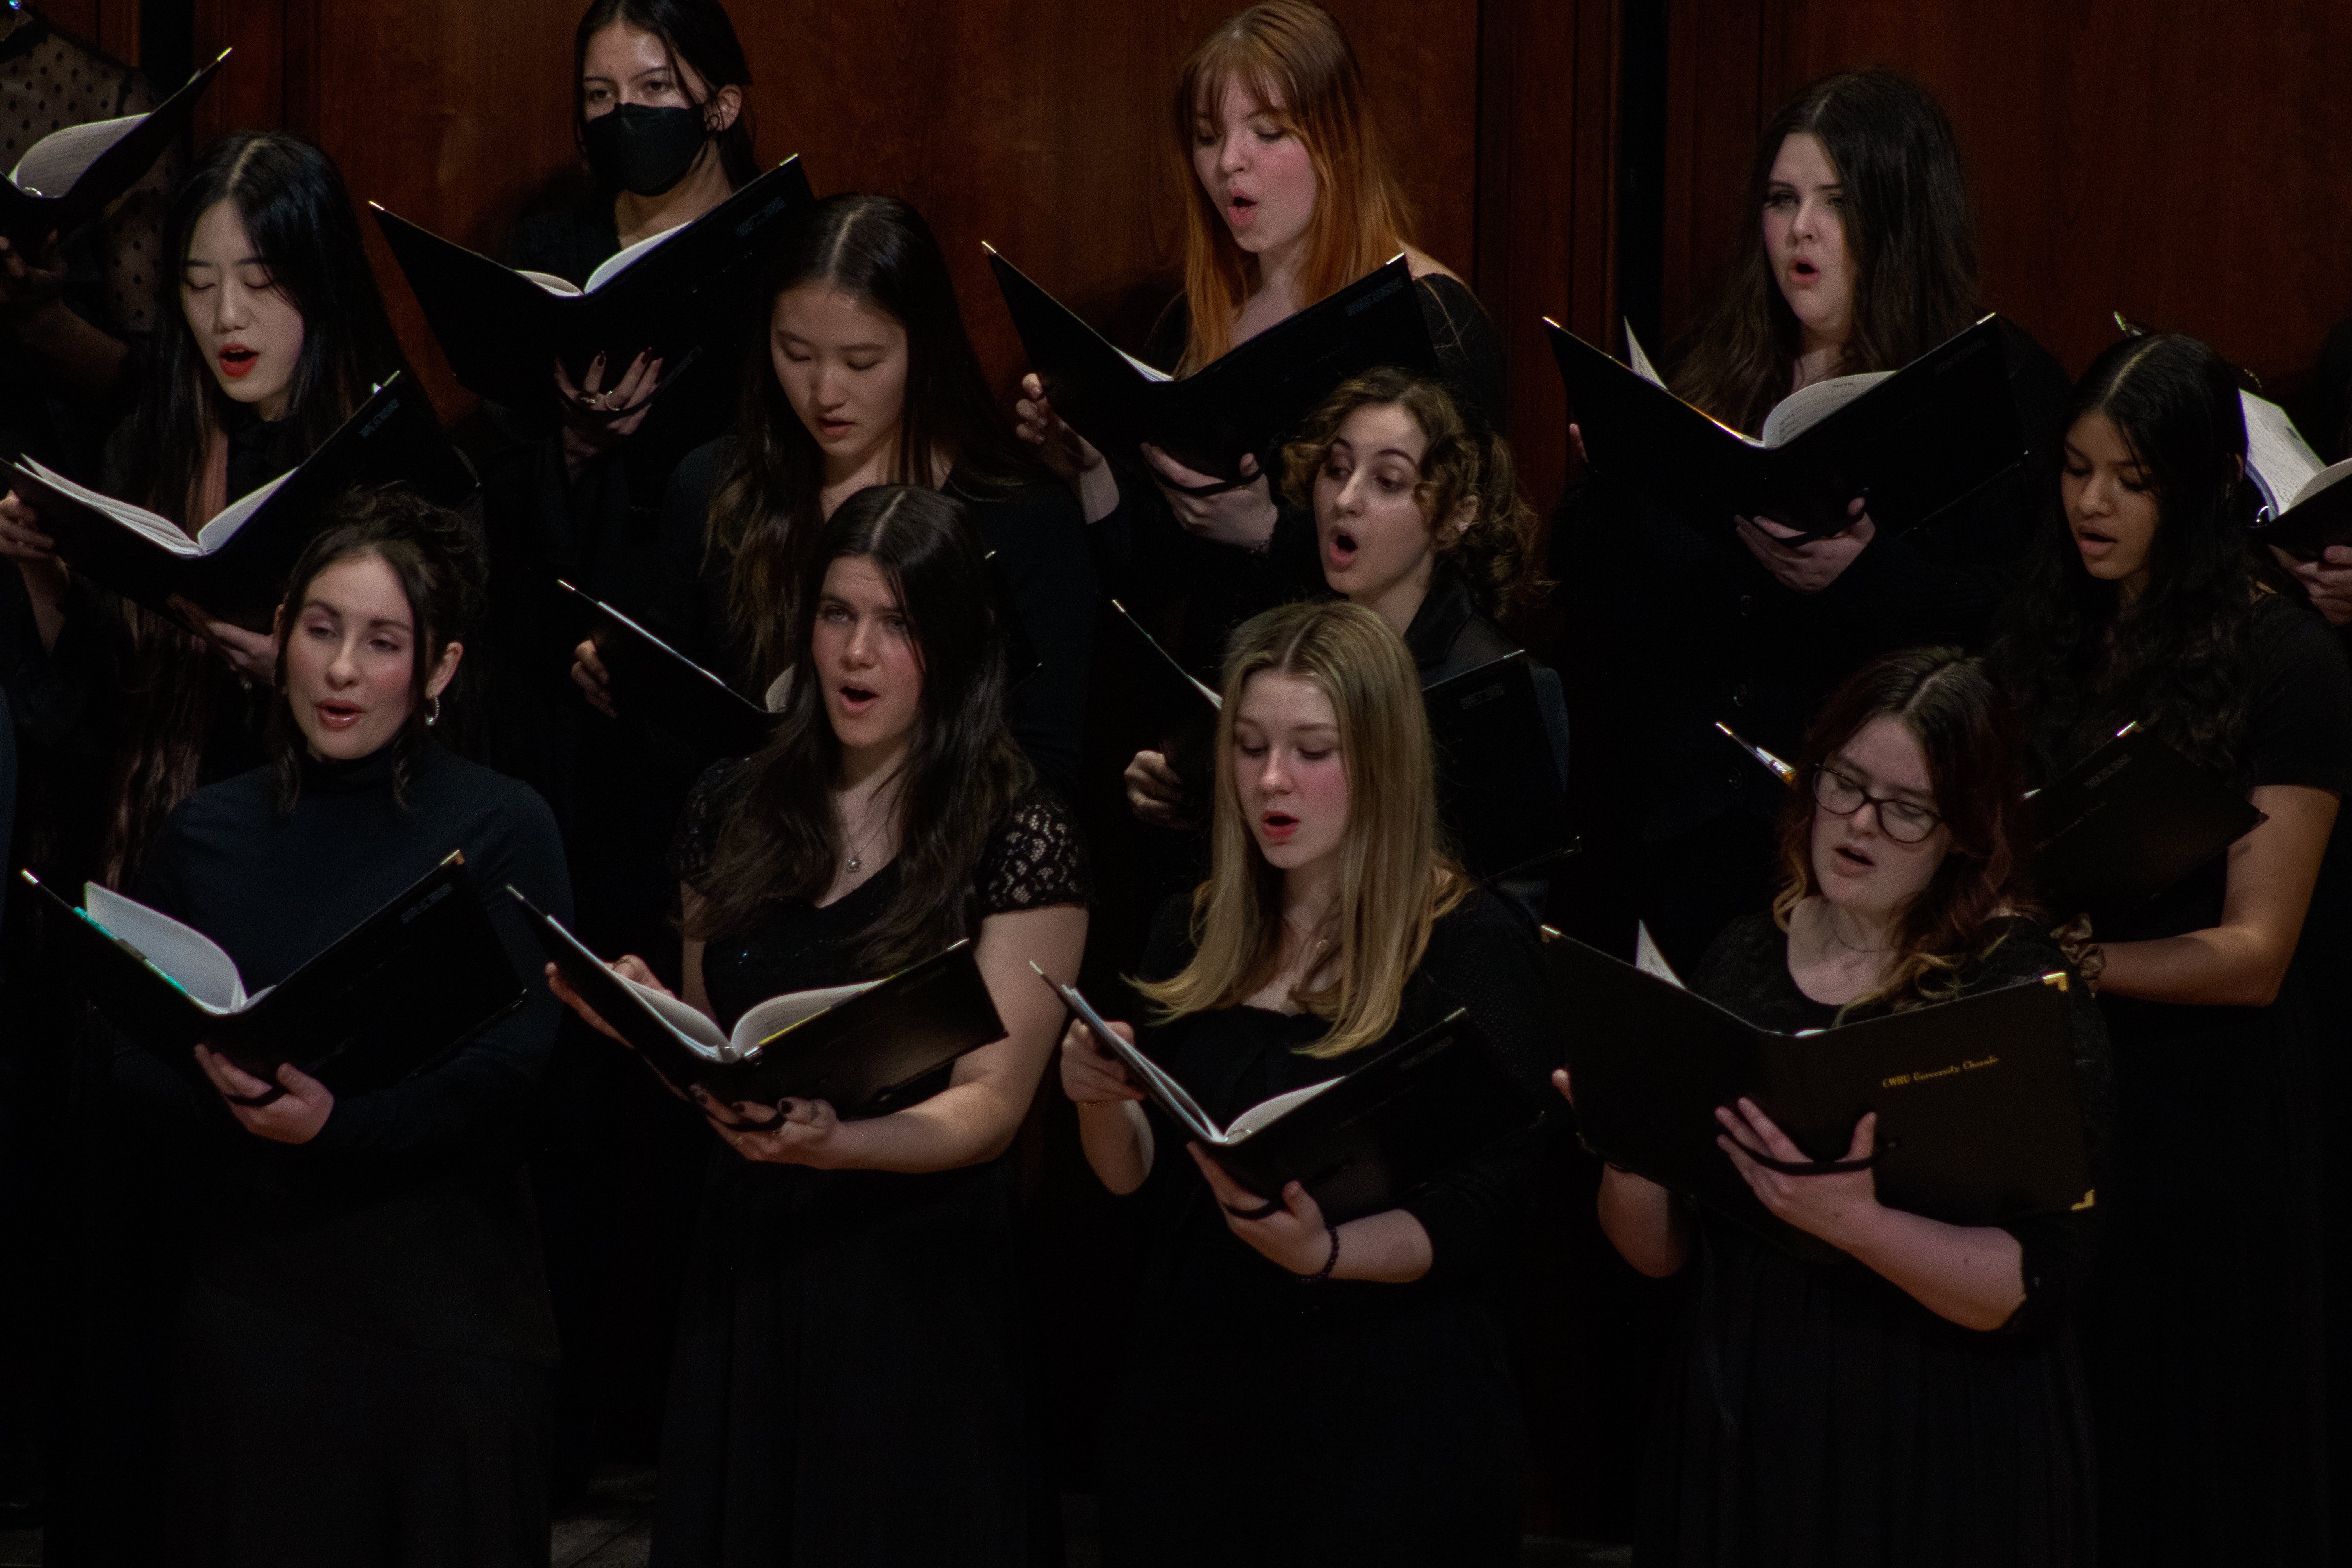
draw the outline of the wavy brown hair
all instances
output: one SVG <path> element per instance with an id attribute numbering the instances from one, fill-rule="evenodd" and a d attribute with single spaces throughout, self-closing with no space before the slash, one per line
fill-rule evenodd
<path id="1" fill-rule="evenodd" d="M 1382 367 L 1344 382 L 1303 424 L 1283 449 L 1283 491 L 1293 506 L 1312 513 L 1316 479 L 1346 418 L 1363 408 L 1393 406 L 1402 409 L 1425 437 L 1415 497 L 1433 531 L 1467 507 L 1471 519 L 1457 533 L 1437 541 L 1435 556 L 1460 570 L 1482 614 L 1515 620 L 1553 586 L 1535 560 L 1538 517 L 1521 491 L 1509 443 L 1483 421 L 1466 416 L 1461 405 L 1441 382 L 1406 370 Z"/>
<path id="2" fill-rule="evenodd" d="M 1217 736 L 1211 875 L 1193 892 L 1191 927 L 1195 952 L 1186 967 L 1164 982 L 1134 984 L 1163 1019 L 1234 1005 L 1265 984 L 1281 966 L 1283 873 L 1265 860 L 1244 816 L 1234 780 L 1235 718 L 1249 679 L 1266 671 L 1305 679 L 1324 692 L 1335 712 L 1349 794 L 1339 910 L 1339 934 L 1327 984 L 1294 996 L 1305 1010 L 1328 1021 L 1328 1032 L 1304 1054 L 1332 1058 L 1377 1042 L 1394 1026 L 1405 982 L 1422 960 L 1433 922 L 1467 895 L 1470 879 L 1444 850 L 1434 794 L 1434 765 L 1417 673 L 1400 639 L 1376 614 L 1345 600 L 1289 605 L 1255 616 L 1234 632 L 1226 657 Z"/>
<path id="3" fill-rule="evenodd" d="M 1899 1011 L 1952 999 L 1964 967 L 1989 955 L 2003 938 L 2002 921 L 2011 917 L 2042 918 L 2031 887 L 2029 859 L 2035 842 L 2026 792 L 2022 741 L 2015 712 L 1979 661 L 1952 647 L 1906 650 L 1883 656 L 1849 679 L 1832 695 L 1806 738 L 1779 828 L 1779 848 L 1786 879 L 1772 906 L 1775 921 L 1785 931 L 1797 904 L 1822 892 L 1811 861 L 1812 832 L 1819 810 L 1813 792 L 1816 774 L 1859 731 L 1879 719 L 1895 718 L 1916 740 L 1926 758 L 1937 810 L 1949 834 L 1949 846 L 1928 884 L 1899 910 L 1893 934 L 1894 953 L 1882 984 L 1850 1002 L 1841 1015 L 1874 1002 Z"/>
<path id="4" fill-rule="evenodd" d="M 925 486 L 872 486 L 844 500 L 814 542 L 795 593 L 791 646 L 803 670 L 813 669 L 814 613 L 828 568 L 838 558 L 868 558 L 884 576 L 912 630 L 923 679 L 919 715 L 897 795 L 898 889 L 887 907 L 858 937 L 858 960 L 866 973 L 880 975 L 931 955 L 976 929 L 974 874 L 989 839 L 1034 777 L 1003 721 L 1008 664 L 991 595 L 972 592 L 985 578 L 985 547 L 964 503 Z M 741 930 L 775 899 L 819 899 L 835 878 L 842 853 L 842 823 L 832 795 L 840 779 L 841 746 L 825 711 L 823 681 L 806 675 L 794 680 L 774 738 L 739 770 L 709 871 L 697 887 L 701 904 L 686 924 L 688 938 L 708 941 Z"/>
<path id="5" fill-rule="evenodd" d="M 1673 383 L 1676 394 L 1727 424 L 1753 434 L 1774 405 L 1790 392 L 1801 335 L 1765 249 L 1760 221 L 1773 163 L 1789 135 L 1811 134 L 1820 140 L 1842 184 L 1843 240 L 1853 266 L 1852 326 L 1834 372 L 1840 374 L 1895 370 L 1965 328 L 1981 312 L 1976 230 L 1957 142 L 1942 107 L 1923 88 L 1888 70 L 1868 69 L 1828 78 L 1801 89 L 1760 133 L 1751 163 L 1734 266 L 1727 288 L 1690 332 Z"/>
<path id="6" fill-rule="evenodd" d="M 1191 332 L 1179 369 L 1190 372 L 1231 349 L 1233 325 L 1255 278 L 1255 259 L 1239 247 L 1193 171 L 1192 153 L 1199 120 L 1214 114 L 1217 96 L 1236 80 L 1307 149 L 1318 189 L 1299 285 L 1304 301 L 1318 300 L 1380 267 L 1408 245 L 1409 205 L 1383 160 L 1370 100 L 1354 52 L 1333 17 L 1307 0 L 1268 0 L 1233 16 L 1206 38 L 1183 66 L 1171 106 L 1171 147 L 1186 199 L 1185 274 Z"/>
<path id="7" fill-rule="evenodd" d="M 2107 419 L 2142 468 L 2157 502 L 2158 523 L 2149 551 L 2146 589 L 2126 605 L 2116 584 L 2089 575 L 2063 510 L 2056 466 L 2065 461 L 2063 441 L 2044 468 L 2042 507 L 2025 582 L 2006 606 L 1990 654 L 1995 672 L 2020 709 L 2036 717 L 2036 741 L 2054 749 L 2034 760 L 2046 777 L 2086 755 L 2125 721 L 2137 721 L 2183 754 L 2242 790 L 2252 783 L 2245 746 L 2252 685 L 2252 626 L 2266 586 L 2298 603 L 2304 595 L 2249 538 L 2242 521 L 2242 467 L 2248 441 L 2235 371 L 2205 343 L 2177 333 L 2121 339 L 2099 354 L 2076 385 L 2063 431 L 2093 414 Z"/>

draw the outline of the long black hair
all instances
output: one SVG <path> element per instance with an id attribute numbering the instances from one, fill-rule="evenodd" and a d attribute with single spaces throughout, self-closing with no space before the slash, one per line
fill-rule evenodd
<path id="1" fill-rule="evenodd" d="M 1791 387 L 1801 335 L 1765 249 L 1760 223 L 1771 167 L 1789 135 L 1811 134 L 1822 142 L 1843 188 L 1843 234 L 1853 277 L 1851 329 L 1835 373 L 1895 370 L 1967 326 L 1979 311 L 1979 263 L 1974 222 L 1956 138 L 1942 108 L 1927 90 L 1892 71 L 1872 68 L 1827 78 L 1802 89 L 1776 114 L 1759 136 L 1751 163 L 1734 266 L 1723 293 L 1692 330 L 1673 384 L 1679 395 L 1727 424 L 1752 432 Z"/>
<path id="2" fill-rule="evenodd" d="M 910 204 L 893 196 L 845 194 L 820 200 L 793 225 L 770 264 L 761 299 L 758 336 L 769 341 L 774 300 L 804 284 L 822 284 L 888 314 L 908 331 L 908 360 L 893 483 L 929 486 L 936 457 L 950 460 L 967 500 L 986 500 L 1049 477 L 1017 440 L 989 389 L 963 322 L 947 262 L 929 226 Z M 822 514 L 823 452 L 793 411 L 767 352 L 746 355 L 736 458 L 712 498 L 707 526 L 711 548 L 730 560 L 730 627 L 746 648 L 751 673 L 758 683 L 771 681 L 790 660 L 783 631 L 791 614 L 790 592 L 803 580 Z"/>
<path id="3" fill-rule="evenodd" d="M 729 16 L 718 0 L 593 0 L 576 27 L 573 72 L 574 138 L 584 157 L 586 116 L 580 86 L 592 37 L 614 23 L 651 35 L 661 42 L 674 71 L 683 63 L 704 82 L 704 97 L 691 100 L 699 106 L 728 86 L 748 88 L 752 80 L 748 60 Z M 740 187 L 758 176 L 754 125 L 748 97 L 730 125 L 717 137 L 720 167 L 731 186 Z"/>
<path id="4" fill-rule="evenodd" d="M 278 468 L 293 466 L 317 447 L 384 379 L 409 368 L 376 285 L 347 187 L 330 156 L 291 132 L 240 131 L 219 141 L 199 160 L 168 209 L 163 239 L 167 291 L 177 288 L 198 221 L 218 202 L 233 203 L 274 287 L 303 317 L 303 342 L 289 388 L 286 416 L 271 438 Z M 194 531 L 208 518 L 197 514 L 215 434 L 240 414 L 223 392 L 184 316 L 169 312 L 155 335 L 154 360 L 132 417 L 133 469 L 126 496 Z"/>
<path id="5" fill-rule="evenodd" d="M 841 775 L 841 749 L 824 707 L 824 681 L 814 668 L 813 611 L 831 563 L 847 556 L 869 559 L 887 580 L 911 628 L 923 679 L 919 715 L 898 790 L 898 887 L 889 905 L 861 934 L 858 958 L 866 973 L 880 973 L 929 955 L 973 931 L 973 876 L 989 837 L 1034 778 L 1003 717 L 1009 671 L 991 596 L 971 591 L 984 571 L 984 545 L 965 503 L 925 486 L 868 487 L 844 501 L 814 541 L 794 595 L 791 647 L 800 668 L 774 738 L 742 767 L 733 784 L 709 873 L 698 888 L 704 900 L 687 934 L 707 940 L 742 928 L 772 899 L 821 897 L 837 874 L 842 826 L 831 795 Z"/>
<path id="6" fill-rule="evenodd" d="M 304 331 L 282 419 L 265 437 L 265 471 L 278 472 L 302 461 L 369 395 L 370 386 L 408 368 L 370 267 L 347 189 L 333 162 L 314 144 L 290 132 L 243 131 L 226 137 L 199 160 L 168 209 L 163 239 L 167 292 L 177 288 L 197 223 L 219 202 L 233 203 L 273 285 L 302 316 Z M 214 658 L 173 621 L 127 605 L 131 634 L 125 725 L 111 779 L 101 876 L 121 886 L 155 831 L 197 784 L 214 707 L 236 695 Z M 207 494 L 218 446 L 234 422 L 251 416 L 223 394 L 183 310 L 167 310 L 155 333 L 154 357 L 131 419 L 122 495 L 196 531 L 217 496 Z"/>
<path id="7" fill-rule="evenodd" d="M 289 691 L 288 650 L 308 589 L 323 572 L 342 562 L 371 556 L 382 560 L 399 582 L 411 612 L 413 660 L 410 711 L 395 740 L 394 799 L 399 802 L 417 766 L 418 757 L 449 703 L 427 699 L 428 679 L 450 643 L 465 643 L 481 619 L 487 589 L 487 567 L 482 546 L 458 515 L 396 486 L 349 493 L 335 504 L 291 571 L 284 596 L 276 672 L 277 697 L 270 709 L 269 746 L 280 811 L 290 811 L 299 795 L 306 740 L 293 714 Z M 454 680 L 444 700 L 457 689 Z"/>
<path id="8" fill-rule="evenodd" d="M 2158 515 L 2144 591 L 2126 607 L 2116 584 L 2093 577 L 2084 565 L 2059 500 L 2055 454 L 2046 466 L 2045 503 L 2026 582 L 2007 609 L 1993 650 L 1993 667 L 2022 712 L 2035 716 L 2043 771 L 2068 765 L 2123 722 L 2134 720 L 2219 775 L 2247 783 L 2242 750 L 2250 692 L 2249 630 L 2270 571 L 2246 535 L 2239 495 L 2247 439 L 2235 373 L 2210 346 L 2186 335 L 2157 334 L 2120 340 L 2097 356 L 2074 390 L 2064 428 L 2089 414 L 2104 415 L 2147 478 Z"/>

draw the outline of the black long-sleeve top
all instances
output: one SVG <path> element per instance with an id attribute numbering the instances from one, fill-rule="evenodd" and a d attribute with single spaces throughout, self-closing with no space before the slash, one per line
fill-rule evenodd
<path id="1" fill-rule="evenodd" d="M 967 503 L 1039 660 L 1039 668 L 1013 689 L 1006 703 L 1008 727 L 1043 781 L 1067 800 L 1076 800 L 1095 621 L 1097 585 L 1081 513 L 1067 487 L 1048 480 L 1007 490 L 981 487 L 961 468 L 949 474 L 941 491 Z M 730 432 L 687 455 L 671 477 L 663 503 L 663 533 L 671 552 L 664 575 L 669 596 L 651 611 L 650 623 L 685 654 L 758 701 L 765 696 L 728 620 L 730 561 L 704 544 L 709 502 L 740 451 L 740 438 Z"/>
<path id="2" fill-rule="evenodd" d="M 1155 609 L 1188 594 L 1193 600 L 1175 650 L 1182 663 L 1214 684 L 1216 666 L 1232 628 L 1261 611 L 1320 593 L 1324 587 L 1312 515 L 1286 502 L 1281 492 L 1283 432 L 1257 459 L 1268 480 L 1278 515 L 1274 533 L 1264 551 L 1250 552 L 1197 538 L 1178 528 L 1139 454 L 1106 454 L 1119 485 L 1119 504 L 1093 525 L 1093 535 L 1113 593 L 1144 609 Z M 1507 366 L 1499 335 L 1470 289 L 1454 278 L 1433 273 L 1415 279 L 1415 289 L 1443 378 L 1473 409 L 1499 429 L 1507 416 Z M 1189 299 L 1181 295 L 1162 312 L 1144 347 L 1144 360 L 1171 367 L 1181 358 L 1191 330 Z"/>
<path id="3" fill-rule="evenodd" d="M 1185 1152 L 1186 1132 L 1153 1108 L 1154 1159 L 1145 1183 L 1129 1200 L 1140 1209 L 1146 1259 L 1144 1315 L 1184 1323 L 1193 1334 L 1227 1332 L 1252 1341 L 1307 1310 L 1381 1315 L 1414 1312 L 1425 1298 L 1496 1291 L 1535 1173 L 1538 1145 L 1532 1131 L 1497 1144 L 1403 1204 L 1428 1233 L 1433 1259 L 1428 1274 L 1406 1286 L 1342 1281 L 1317 1288 L 1327 1299 L 1310 1300 L 1287 1272 L 1229 1233 L 1213 1195 Z M 1541 1089 L 1559 1054 L 1531 931 L 1493 895 L 1480 889 L 1434 923 L 1424 956 L 1407 982 L 1396 1022 L 1387 1037 L 1348 1058 L 1325 1059 L 1301 1054 L 1328 1030 L 1322 1018 L 1238 1005 L 1139 1026 L 1139 1045 L 1222 1124 L 1266 1098 L 1335 1078 L 1461 1007 L 1532 1089 Z M 1139 973 L 1154 981 L 1173 976 L 1191 960 L 1190 894 L 1169 898 L 1156 916 Z M 1150 1015 L 1139 1004 L 1129 1016 L 1145 1021 Z"/>
<path id="4" fill-rule="evenodd" d="M 457 849 L 527 989 L 526 1001 L 438 1063 L 387 1089 L 341 1096 L 316 1138 L 297 1146 L 245 1132 L 214 1092 L 125 1037 L 114 1040 L 110 1078 L 140 1113 L 183 1144 L 202 1192 L 194 1251 L 195 1269 L 213 1287 L 353 1337 L 424 1348 L 551 1362 L 555 1340 L 516 1126 L 551 1057 L 560 1007 L 538 976 L 543 959 L 507 886 L 565 920 L 572 910 L 562 850 L 547 806 L 527 785 L 426 745 L 396 800 L 393 746 L 350 763 L 307 762 L 294 809 L 278 811 L 273 772 L 260 768 L 197 792 L 175 812 L 144 865 L 135 897 L 203 932 L 230 953 L 249 992 L 278 982 Z"/>

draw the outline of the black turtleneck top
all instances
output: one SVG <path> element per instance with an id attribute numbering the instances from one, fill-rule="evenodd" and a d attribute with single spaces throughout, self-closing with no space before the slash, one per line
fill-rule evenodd
<path id="1" fill-rule="evenodd" d="M 545 910 L 570 919 L 570 880 L 549 809 L 529 786 L 426 744 L 395 793 L 395 746 L 350 763 L 307 762 L 292 811 L 278 810 L 275 772 L 258 768 L 196 792 L 173 815 L 143 866 L 134 896 L 209 936 L 232 956 L 249 992 L 279 981 L 459 848 L 509 957 L 529 984 L 525 1002 L 450 1056 L 390 1089 L 340 1097 L 319 1135 L 301 1146 L 276 1143 L 243 1131 L 216 1095 L 127 1039 L 117 1039 L 110 1069 L 115 1086 L 184 1142 L 195 1184 L 193 1266 L 210 1286 L 341 1333 L 414 1347 L 551 1362 L 555 1340 L 516 1128 L 551 1054 L 560 1007 L 540 979 L 541 955 L 507 888 L 510 883 Z"/>

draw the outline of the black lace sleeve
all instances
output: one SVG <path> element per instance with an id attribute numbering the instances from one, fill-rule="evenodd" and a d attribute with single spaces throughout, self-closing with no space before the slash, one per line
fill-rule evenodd
<path id="1" fill-rule="evenodd" d="M 711 764 L 702 774 L 688 795 L 665 861 L 667 871 L 681 882 L 697 886 L 712 863 L 724 825 L 737 794 L 736 784 L 744 768 L 744 759 L 728 759 Z"/>
<path id="2" fill-rule="evenodd" d="M 1082 837 L 1073 816 L 1050 791 L 1034 787 L 1017 802 L 992 839 L 976 877 L 980 917 L 1059 905 L 1086 904 L 1091 897 L 1090 869 Z M 687 818 L 694 818 L 691 803 Z"/>

